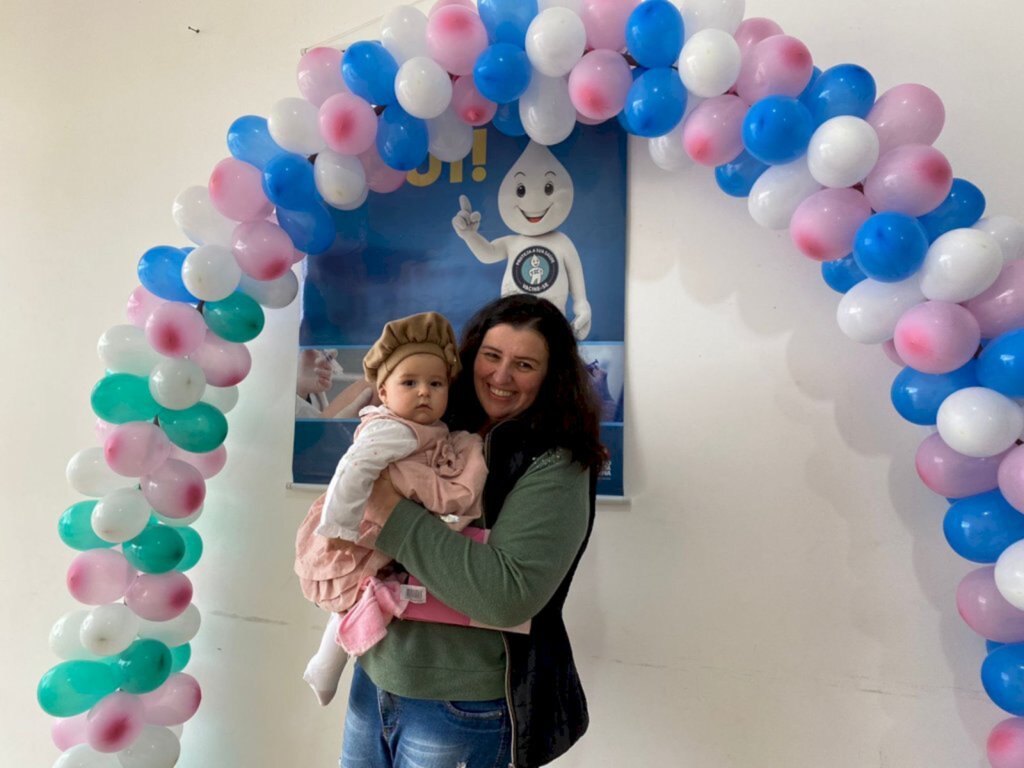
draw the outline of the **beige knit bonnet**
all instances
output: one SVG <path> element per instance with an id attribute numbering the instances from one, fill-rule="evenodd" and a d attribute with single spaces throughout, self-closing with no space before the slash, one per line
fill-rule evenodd
<path id="1" fill-rule="evenodd" d="M 430 354 L 440 358 L 446 365 L 450 380 L 457 375 L 461 367 L 456 347 L 455 334 L 449 321 L 442 315 L 436 312 L 426 312 L 391 321 L 386 324 L 380 337 L 370 349 L 364 358 L 363 363 L 366 380 L 379 387 L 394 370 L 403 359 L 416 354 Z"/>

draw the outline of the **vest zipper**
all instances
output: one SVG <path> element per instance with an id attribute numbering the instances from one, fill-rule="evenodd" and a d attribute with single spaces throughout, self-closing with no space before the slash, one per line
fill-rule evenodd
<path id="1" fill-rule="evenodd" d="M 505 648 L 506 658 L 505 683 L 505 695 L 511 723 L 511 768 L 517 768 L 518 764 L 517 759 L 517 734 L 518 730 L 512 698 L 511 687 L 511 657 L 509 644 L 505 633 L 501 633 L 502 640 Z"/>

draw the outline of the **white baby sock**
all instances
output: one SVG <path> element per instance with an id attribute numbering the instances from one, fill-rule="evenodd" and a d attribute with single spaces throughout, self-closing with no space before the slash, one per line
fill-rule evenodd
<path id="1" fill-rule="evenodd" d="M 335 695 L 343 671 L 349 655 L 337 644 L 335 639 L 341 616 L 336 613 L 332 613 L 322 638 L 320 647 L 307 664 L 303 678 L 312 688 L 321 706 L 327 706 Z"/>

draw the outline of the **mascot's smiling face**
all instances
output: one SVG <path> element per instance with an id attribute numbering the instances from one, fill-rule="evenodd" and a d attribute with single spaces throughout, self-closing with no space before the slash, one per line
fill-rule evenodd
<path id="1" fill-rule="evenodd" d="M 519 234 L 531 236 L 539 236 L 557 229 L 566 219 L 571 211 L 574 195 L 574 187 L 567 170 L 546 147 L 531 141 L 504 178 L 499 189 L 498 198 L 499 211 L 504 222 L 509 229 Z"/>

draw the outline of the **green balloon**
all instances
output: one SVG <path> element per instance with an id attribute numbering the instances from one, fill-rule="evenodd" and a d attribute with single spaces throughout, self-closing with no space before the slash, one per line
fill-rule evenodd
<path id="1" fill-rule="evenodd" d="M 176 529 L 184 541 L 185 549 L 185 553 L 181 560 L 175 567 L 176 570 L 183 571 L 187 571 L 197 564 L 203 553 L 203 544 L 202 539 L 198 532 L 188 526 Z"/>
<path id="2" fill-rule="evenodd" d="M 96 415 L 107 422 L 118 424 L 134 421 L 151 421 L 162 408 L 150 395 L 148 379 L 123 373 L 115 373 L 106 376 L 95 385 L 91 394 L 91 407 Z"/>
<path id="3" fill-rule="evenodd" d="M 189 642 L 170 649 L 172 660 L 171 673 L 177 673 L 183 671 L 189 662 L 191 657 L 191 648 Z"/>
<path id="4" fill-rule="evenodd" d="M 242 343 L 247 342 L 257 337 L 264 327 L 265 318 L 262 308 L 252 297 L 240 292 L 235 292 L 224 300 L 204 303 L 202 312 L 208 326 L 215 334 L 228 341 Z"/>
<path id="5" fill-rule="evenodd" d="M 177 530 L 165 525 L 149 526 L 137 536 L 122 545 L 123 554 L 132 566 L 143 572 L 156 574 L 168 572 L 176 567 L 181 561 L 186 551 L 185 541 Z"/>
<path id="6" fill-rule="evenodd" d="M 58 717 L 70 717 L 91 709 L 100 699 L 116 690 L 118 686 L 117 672 L 104 662 L 76 660 L 63 662 L 48 670 L 41 678 L 37 690 L 37 699 L 42 709 L 50 715 Z"/>
<path id="7" fill-rule="evenodd" d="M 154 690 L 164 683 L 170 674 L 172 661 L 171 652 L 165 644 L 153 639 L 141 639 L 134 642 L 118 656 L 114 663 L 120 672 L 122 680 L 120 688 L 127 693 L 138 694 L 147 693 Z"/>
<path id="8" fill-rule="evenodd" d="M 62 514 L 58 522 L 58 534 L 62 541 L 71 548 L 82 551 L 98 548 L 110 548 L 114 544 L 97 537 L 91 525 L 91 514 L 99 500 L 87 500 L 75 504 L 67 508 Z"/>
<path id="9" fill-rule="evenodd" d="M 202 453 L 214 450 L 224 441 L 227 433 L 227 421 L 223 414 L 214 406 L 204 402 L 200 402 L 184 410 L 162 410 L 159 415 L 160 425 L 173 443 L 184 450 L 196 453 Z"/>

